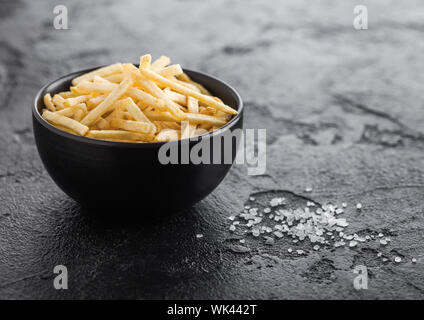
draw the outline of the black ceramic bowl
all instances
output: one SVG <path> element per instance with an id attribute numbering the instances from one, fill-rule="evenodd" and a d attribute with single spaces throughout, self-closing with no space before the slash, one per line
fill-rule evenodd
<path id="1" fill-rule="evenodd" d="M 174 212 L 191 206 L 205 197 L 215 189 L 223 179 L 231 167 L 231 163 L 224 164 L 224 156 L 221 152 L 222 161 L 218 164 L 172 164 L 164 165 L 159 162 L 158 155 L 159 148 L 165 143 L 129 143 L 98 140 L 74 135 L 56 128 L 41 117 L 40 111 L 43 107 L 43 95 L 48 92 L 52 94 L 69 90 L 72 78 L 95 69 L 87 69 L 64 76 L 43 87 L 36 96 L 32 112 L 35 139 L 39 154 L 46 169 L 58 186 L 72 198 L 84 206 L 92 207 L 123 208 L 134 211 L 136 215 L 151 212 Z M 209 75 L 189 70 L 184 70 L 193 80 L 202 84 L 214 95 L 222 99 L 224 103 L 238 110 L 238 114 L 226 125 L 210 133 L 188 141 L 190 149 L 201 140 L 210 139 L 210 143 L 235 129 L 242 129 L 243 119 L 243 105 L 240 95 L 227 84 Z M 235 157 L 236 139 L 233 139 L 232 162 Z M 173 142 L 181 148 L 181 140 Z M 211 158 L 214 151 L 211 147 Z"/>

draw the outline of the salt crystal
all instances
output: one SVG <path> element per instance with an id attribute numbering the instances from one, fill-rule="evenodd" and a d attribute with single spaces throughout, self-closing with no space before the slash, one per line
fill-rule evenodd
<path id="1" fill-rule="evenodd" d="M 271 209 L 267 207 L 266 209 L 265 207 L 264 211 L 263 209 L 264 213 L 270 213 L 271 211 Z"/>
<path id="2" fill-rule="evenodd" d="M 296 250 L 297 254 L 301 255 L 305 252 L 303 250 Z"/>
<path id="3" fill-rule="evenodd" d="M 282 238 L 283 236 L 283 234 L 279 231 L 275 231 L 274 234 L 276 236 L 279 238 Z"/>
<path id="4" fill-rule="evenodd" d="M 311 192 L 312 190 L 312 188 L 310 187 L 306 187 L 305 190 L 307 192 Z"/>
<path id="5" fill-rule="evenodd" d="M 355 247 L 357 245 L 357 241 L 352 240 L 351 242 L 350 240 L 349 247 Z"/>
<path id="6" fill-rule="evenodd" d="M 362 204 L 361 203 L 357 203 L 356 206 L 356 207 L 358 210 L 362 209 Z"/>
<path id="7" fill-rule="evenodd" d="M 279 205 L 283 203 L 283 198 L 275 198 L 271 199 L 270 203 L 271 207 L 274 207 Z"/>
<path id="8" fill-rule="evenodd" d="M 229 228 L 230 231 L 233 232 L 237 229 L 236 228 L 234 225 L 231 225 Z"/>
<path id="9" fill-rule="evenodd" d="M 196 234 L 196 238 L 202 238 L 203 236 L 203 234 Z"/>
<path id="10" fill-rule="evenodd" d="M 394 260 L 396 263 L 400 263 L 402 260 L 402 258 L 398 256 L 397 257 L 396 256 Z"/>
<path id="11" fill-rule="evenodd" d="M 245 243 L 245 239 L 240 239 L 239 242 L 243 244 Z"/>
<path id="12" fill-rule="evenodd" d="M 416 263 L 417 261 L 417 259 L 416 258 L 412 258 L 412 263 Z"/>
<path id="13" fill-rule="evenodd" d="M 293 250 L 290 248 L 289 248 L 286 250 L 290 253 L 292 253 Z"/>
<path id="14" fill-rule="evenodd" d="M 269 245 L 273 245 L 274 243 L 274 239 L 271 237 L 266 237 L 268 236 L 264 237 L 266 241 L 265 240 L 265 244 Z"/>
<path id="15" fill-rule="evenodd" d="M 387 245 L 387 241 L 383 239 L 379 239 L 381 240 L 379 241 L 381 245 Z"/>
<path id="16" fill-rule="evenodd" d="M 320 247 L 317 245 L 316 245 L 312 248 L 316 251 L 319 250 Z"/>
<path id="17" fill-rule="evenodd" d="M 343 202 L 342 205 L 342 207 L 346 208 L 347 207 L 347 203 Z"/>
<path id="18" fill-rule="evenodd" d="M 255 198 L 254 197 L 250 197 L 249 200 L 251 201 L 255 201 Z"/>

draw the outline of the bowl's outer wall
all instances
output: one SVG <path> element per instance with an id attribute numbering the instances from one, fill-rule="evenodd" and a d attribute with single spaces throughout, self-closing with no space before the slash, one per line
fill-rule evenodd
<path id="1" fill-rule="evenodd" d="M 161 144 L 157 143 L 144 146 L 134 143 L 106 145 L 86 142 L 86 139 L 77 140 L 55 132 L 33 114 L 33 125 L 36 144 L 42 161 L 47 171 L 58 186 L 71 197 L 83 205 L 87 206 L 116 208 L 123 207 L 149 211 L 178 210 L 191 206 L 205 197 L 217 187 L 230 169 L 231 164 L 224 164 L 223 159 L 220 164 L 174 164 L 162 165 L 158 159 L 158 152 Z M 185 70 L 192 79 L 202 84 L 227 104 L 236 108 L 242 106 L 235 92 L 225 84 L 205 75 Z M 49 86 L 40 96 L 37 107 L 39 111 L 43 107 L 42 97 L 45 92 L 56 93 L 68 89 L 74 75 L 63 78 Z M 229 126 L 227 130 L 242 129 L 243 109 L 241 109 L 239 117 Z M 223 134 L 219 133 L 215 135 L 207 135 L 202 139 L 211 139 L 211 144 Z M 235 157 L 235 142 L 233 142 L 233 161 Z M 196 142 L 190 140 L 190 149 Z"/>

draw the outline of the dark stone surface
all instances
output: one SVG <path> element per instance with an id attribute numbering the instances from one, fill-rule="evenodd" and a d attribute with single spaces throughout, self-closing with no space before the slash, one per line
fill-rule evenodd
<path id="1" fill-rule="evenodd" d="M 422 92 L 424 61 L 421 56 L 424 45 L 423 6 L 421 2 L 363 1 L 368 6 L 370 30 L 356 32 L 352 27 L 354 1 L 160 1 L 95 1 L 62 1 L 69 9 L 71 30 L 53 30 L 53 3 L 46 1 L 3 1 L 0 7 L 0 298 L 179 298 L 262 298 L 266 299 L 299 298 L 349 298 L 360 299 L 424 297 L 423 243 L 424 213 L 424 99 Z M 246 128 L 268 128 L 268 167 L 265 176 L 247 176 L 245 166 L 235 166 L 221 185 L 206 199 L 192 208 L 154 223 L 121 219 L 107 220 L 87 214 L 55 186 L 43 168 L 35 148 L 31 126 L 30 108 L 34 95 L 43 84 L 67 72 L 116 61 L 137 61 L 140 54 L 149 52 L 156 56 L 167 54 L 187 68 L 207 72 L 223 79 L 238 89 L 246 103 Z M 304 196 L 321 203 L 346 201 L 351 205 L 346 215 L 351 232 L 365 230 L 390 234 L 393 242 L 383 249 L 372 243 L 353 248 L 311 251 L 308 243 L 293 245 L 288 239 L 278 240 L 274 246 L 266 246 L 262 240 L 246 237 L 246 244 L 251 250 L 245 253 L 234 253 L 227 216 L 240 212 L 252 193 L 262 203 L 270 194 L 293 195 L 302 205 Z M 356 291 L 352 286 L 353 267 L 364 263 L 370 270 L 369 290 Z M 53 290 L 53 266 L 65 264 L 69 271 L 69 291 Z M 286 253 L 289 246 L 306 250 L 308 254 L 300 257 Z M 359 213 L 351 207 L 360 201 L 365 208 Z M 376 255 L 379 250 L 390 260 L 385 264 Z M 404 257 L 400 265 L 392 262 L 395 255 Z M 311 193 L 304 192 L 306 186 L 314 187 Z M 204 233 L 204 238 L 196 239 L 196 233 Z M 413 256 L 419 261 L 411 264 Z"/>

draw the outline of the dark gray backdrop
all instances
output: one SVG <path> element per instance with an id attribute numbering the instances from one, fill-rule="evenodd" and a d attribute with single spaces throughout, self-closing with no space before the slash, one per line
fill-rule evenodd
<path id="1" fill-rule="evenodd" d="M 357 31 L 352 28 L 354 1 L 49 1 L 2 1 L 0 9 L 0 298 L 7 298 L 331 298 L 424 298 L 423 244 L 424 138 L 424 100 L 422 86 L 424 82 L 424 7 L 421 1 L 361 1 L 369 9 L 369 30 Z M 143 222 L 127 224 L 120 219 L 108 223 L 83 214 L 79 206 L 60 191 L 45 172 L 35 148 L 29 112 L 34 95 L 43 84 L 71 71 L 118 61 L 137 62 L 139 55 L 150 52 L 155 58 L 164 53 L 185 67 L 209 73 L 221 78 L 239 90 L 246 104 L 246 128 L 267 128 L 268 140 L 268 167 L 265 176 L 247 176 L 245 167 L 235 166 L 218 189 L 196 206 L 151 226 Z M 364 204 L 360 213 L 350 207 L 346 216 L 350 223 L 349 230 L 383 232 L 392 238 L 392 243 L 384 249 L 373 243 L 351 249 L 345 248 L 315 252 L 308 243 L 295 246 L 285 239 L 267 247 L 263 241 L 246 237 L 250 253 L 233 253 L 227 216 L 240 212 L 250 195 L 254 194 L 261 206 L 273 195 L 287 196 L 294 192 L 293 199 L 303 206 L 302 195 L 319 202 L 333 201 Z M 352 284 L 354 265 L 365 264 L 370 270 L 369 290 L 356 291 Z M 65 264 L 69 271 L 69 290 L 60 292 L 53 289 L 53 266 Z M 53 6 L 64 3 L 69 9 L 69 30 L 54 30 L 53 25 Z M 308 253 L 300 257 L 287 253 L 287 247 L 302 248 Z M 390 261 L 384 262 L 376 255 L 380 250 Z M 393 256 L 403 256 L 401 264 L 393 263 Z M 311 194 L 304 191 L 306 186 L 313 186 Z M 419 261 L 415 265 L 410 262 L 414 257 Z M 195 238 L 198 233 L 205 235 L 202 239 Z"/>

